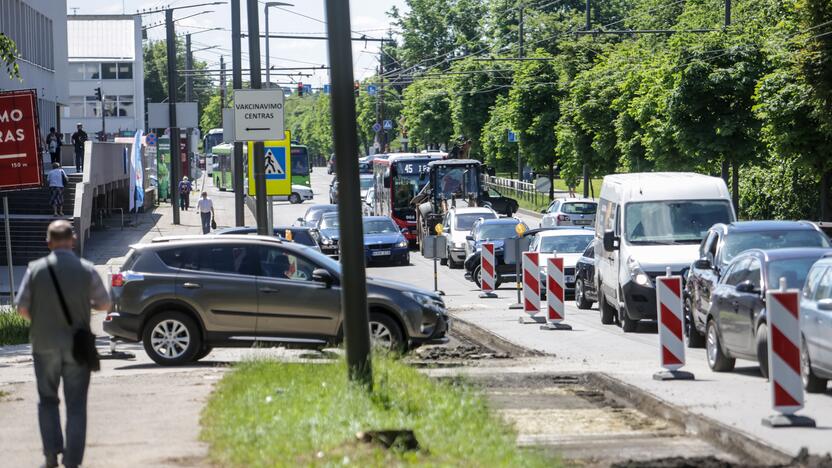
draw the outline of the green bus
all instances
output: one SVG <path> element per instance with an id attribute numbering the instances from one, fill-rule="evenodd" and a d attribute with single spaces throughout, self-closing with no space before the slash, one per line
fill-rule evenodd
<path id="1" fill-rule="evenodd" d="M 233 162 L 233 144 L 219 144 L 212 147 L 213 159 L 213 178 L 215 186 L 222 191 L 229 190 L 233 190 L 232 180 Z M 291 164 L 292 184 L 303 185 L 311 188 L 310 171 L 310 161 L 307 147 L 303 145 L 293 145 L 291 147 Z M 247 161 L 247 145 L 243 145 L 244 161 Z"/>

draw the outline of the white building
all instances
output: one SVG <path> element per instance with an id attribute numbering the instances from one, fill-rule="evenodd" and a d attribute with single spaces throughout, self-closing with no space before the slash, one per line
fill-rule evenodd
<path id="1" fill-rule="evenodd" d="M 19 55 L 17 59 L 21 80 L 9 78 L 4 66 L 0 67 L 0 91 L 27 89 L 37 89 L 39 122 L 42 138 L 47 135 L 50 127 L 58 127 L 59 106 L 68 104 L 68 86 L 65 78 L 67 73 L 67 45 L 65 41 L 67 30 L 66 0 L 0 0 L 0 30 L 15 42 Z"/>
<path id="2" fill-rule="evenodd" d="M 96 88 L 101 88 L 103 99 L 103 124 L 109 140 L 120 132 L 133 132 L 144 127 L 144 96 L 143 79 L 144 73 L 142 47 L 141 17 L 137 15 L 68 15 L 67 20 L 69 106 L 64 109 L 61 120 L 62 132 L 70 135 L 75 129 L 76 123 L 80 122 L 91 137 L 102 129 L 102 103 L 96 98 Z"/>

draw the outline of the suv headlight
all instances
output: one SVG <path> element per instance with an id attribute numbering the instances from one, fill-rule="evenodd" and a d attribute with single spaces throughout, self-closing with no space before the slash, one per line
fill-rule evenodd
<path id="1" fill-rule="evenodd" d="M 630 277 L 636 284 L 647 287 L 652 287 L 652 283 L 649 277 L 641 268 L 638 262 L 630 256 L 627 261 L 628 268 Z"/>
<path id="2" fill-rule="evenodd" d="M 442 313 L 443 309 L 431 296 L 410 291 L 403 291 L 403 294 L 413 300 L 417 303 L 424 308 L 431 310 L 438 313 Z"/>
<path id="3" fill-rule="evenodd" d="M 322 241 L 323 244 L 326 245 L 332 245 L 333 243 L 331 239 L 329 238 L 323 238 Z"/>
<path id="4" fill-rule="evenodd" d="M 409 242 L 405 239 L 395 244 L 400 248 L 405 248 L 409 246 Z"/>

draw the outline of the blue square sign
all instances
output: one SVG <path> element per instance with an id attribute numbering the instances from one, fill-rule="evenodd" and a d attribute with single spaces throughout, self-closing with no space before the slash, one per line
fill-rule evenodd
<path id="1" fill-rule="evenodd" d="M 265 176 L 266 180 L 286 180 L 286 148 L 281 146 L 278 147 L 264 146 L 265 162 Z"/>

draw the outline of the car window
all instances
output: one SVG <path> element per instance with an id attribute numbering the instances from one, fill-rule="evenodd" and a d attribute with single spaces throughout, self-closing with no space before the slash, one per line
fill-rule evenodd
<path id="1" fill-rule="evenodd" d="M 734 263 L 730 269 L 726 274 L 724 282 L 725 284 L 735 286 L 737 285 L 745 279 L 747 273 L 746 268 L 750 260 L 748 258 L 744 258 Z"/>
<path id="2" fill-rule="evenodd" d="M 339 227 L 339 216 L 336 214 L 331 215 L 327 214 L 322 217 L 320 222 L 319 229 L 333 229 Z"/>
<path id="3" fill-rule="evenodd" d="M 716 237 L 716 231 L 710 231 L 706 237 L 702 241 L 699 250 L 699 254 L 700 258 L 706 258 L 711 248 L 714 244 Z"/>
<path id="4" fill-rule="evenodd" d="M 455 229 L 464 231 L 471 229 L 475 221 L 480 218 L 487 219 L 496 219 L 497 215 L 492 212 L 488 212 L 486 213 L 470 213 L 460 214 L 456 215 Z"/>
<path id="5" fill-rule="evenodd" d="M 806 257 L 804 258 L 795 258 L 778 260 L 770 262 L 767 267 L 768 271 L 768 288 L 773 290 L 779 288 L 780 277 L 785 278 L 787 288 L 791 288 L 802 289 L 811 266 L 817 261 L 817 257 Z"/>
<path id="6" fill-rule="evenodd" d="M 480 226 L 476 235 L 476 240 L 494 240 L 512 238 L 517 238 L 516 228 L 516 224 L 498 223 L 500 224 L 485 224 Z"/>
<path id="7" fill-rule="evenodd" d="M 558 206 L 559 208 L 560 202 L 558 201 L 554 201 L 550 206 L 548 210 L 549 213 L 553 213 L 558 211 Z"/>
<path id="8" fill-rule="evenodd" d="M 363 222 L 363 232 L 366 234 L 392 234 L 400 231 L 398 227 L 389 219 L 365 219 Z"/>
<path id="9" fill-rule="evenodd" d="M 815 296 L 815 300 L 829 299 L 832 298 L 832 269 L 827 268 L 824 273 L 817 286 L 817 291 Z"/>
<path id="10" fill-rule="evenodd" d="M 502 197 L 501 196 L 501 194 L 494 189 L 489 187 L 488 192 L 489 197 L 496 198 Z"/>
<path id="11" fill-rule="evenodd" d="M 591 241 L 590 243 L 583 253 L 582 256 L 590 258 L 594 258 L 594 245 Z"/>
<path id="12" fill-rule="evenodd" d="M 827 269 L 824 267 L 813 267 L 810 271 L 803 289 L 803 297 L 810 299 L 814 297 L 815 292 L 818 288 L 818 284 L 821 278 Z"/>
<path id="13" fill-rule="evenodd" d="M 213 245 L 208 245 L 200 246 L 198 252 L 198 259 L 199 271 L 208 272 L 253 275 L 255 274 L 255 252 L 254 247 L 243 245 Z"/>
<path id="14" fill-rule="evenodd" d="M 578 235 L 567 235 L 547 236 L 542 238 L 539 243 L 540 245 L 539 252 L 544 253 L 551 253 L 555 252 L 562 253 L 579 253 L 584 251 L 589 243 L 593 238 L 593 234 L 582 234 Z"/>
<path id="15" fill-rule="evenodd" d="M 597 208 L 597 204 L 593 202 L 570 202 L 562 204 L 561 211 L 566 214 L 572 214 L 591 215 L 596 213 Z"/>
<path id="16" fill-rule="evenodd" d="M 301 281 L 312 281 L 312 273 L 317 267 L 307 260 L 282 249 L 274 247 L 262 247 L 259 261 L 260 275 L 275 279 Z"/>
<path id="17" fill-rule="evenodd" d="M 745 281 L 750 281 L 753 286 L 758 290 L 760 289 L 761 281 L 761 265 L 759 259 L 751 259 L 751 260 L 747 268 L 747 272 Z"/>
<path id="18" fill-rule="evenodd" d="M 765 249 L 775 249 L 795 247 L 831 247 L 828 239 L 823 233 L 813 230 L 781 230 L 777 231 L 739 232 L 726 236 L 722 257 L 725 263 L 741 252 L 754 248 Z"/>

